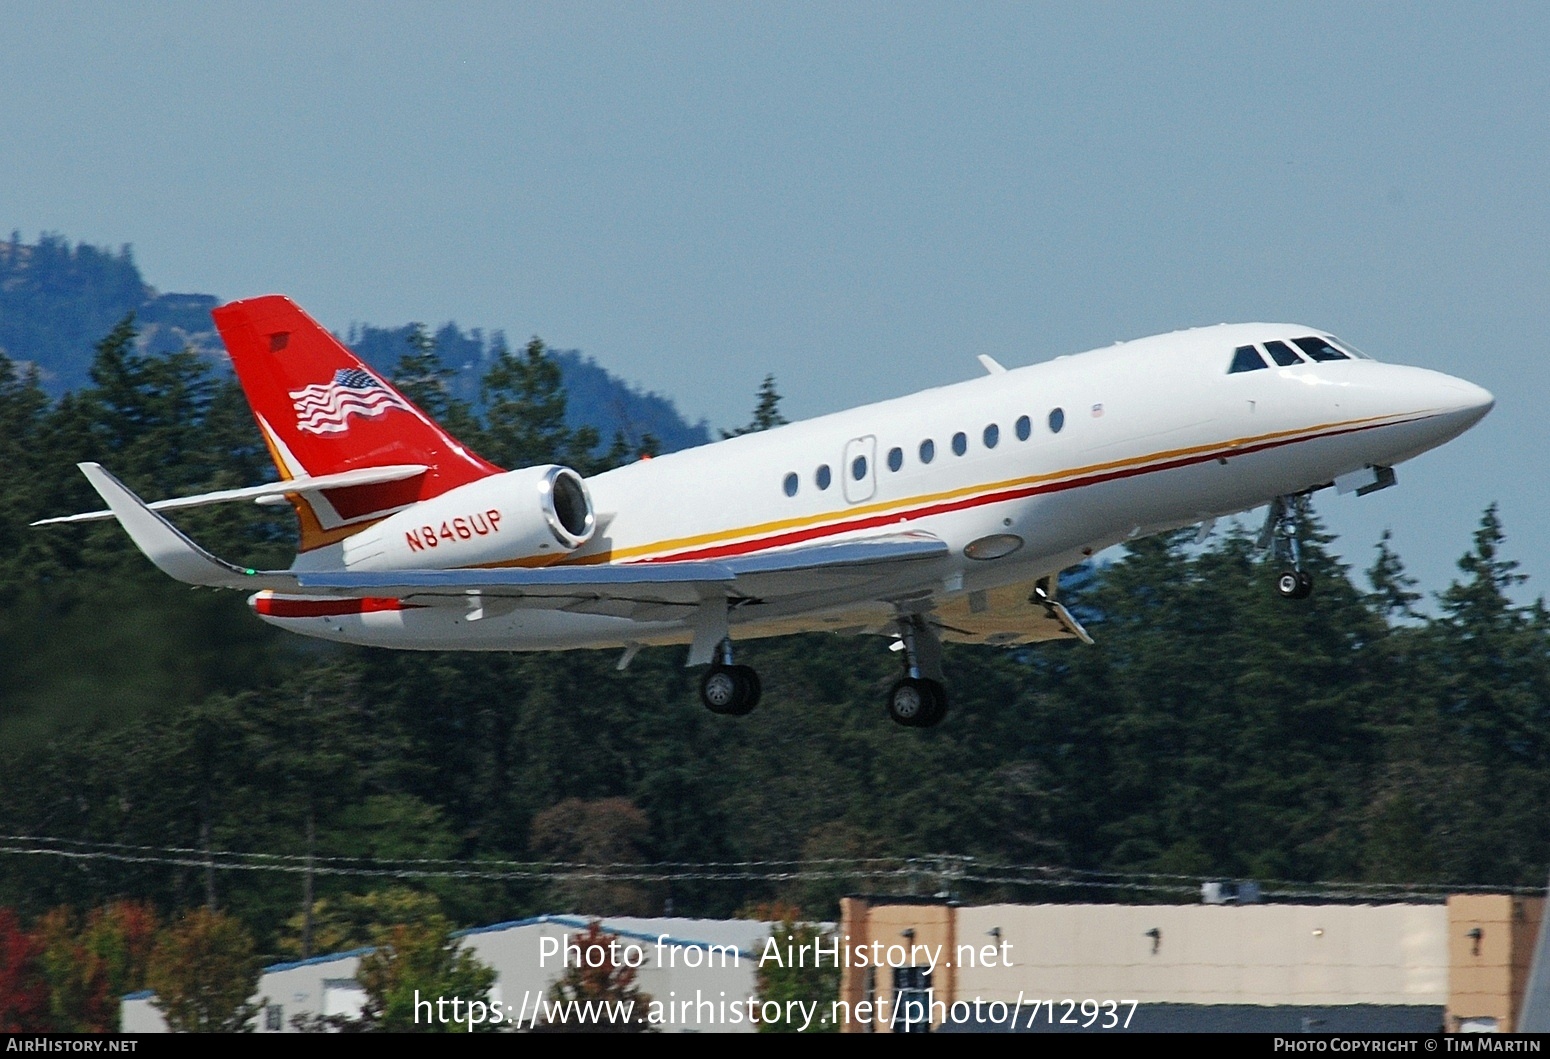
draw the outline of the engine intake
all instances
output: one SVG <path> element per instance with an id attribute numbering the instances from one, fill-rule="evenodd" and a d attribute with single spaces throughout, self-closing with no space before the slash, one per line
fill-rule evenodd
<path id="1" fill-rule="evenodd" d="M 569 468 L 555 466 L 550 468 L 544 480 L 545 512 L 550 517 L 550 525 L 558 542 L 570 549 L 577 548 L 588 541 L 596 528 L 589 495 L 579 474 Z"/>

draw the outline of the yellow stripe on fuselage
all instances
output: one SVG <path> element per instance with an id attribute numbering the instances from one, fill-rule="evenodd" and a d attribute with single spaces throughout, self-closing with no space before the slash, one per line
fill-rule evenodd
<path id="1" fill-rule="evenodd" d="M 819 514 L 774 520 L 749 526 L 656 541 L 651 543 L 567 558 L 561 564 L 589 565 L 607 562 L 625 562 L 816 527 L 826 523 L 845 522 L 892 513 L 906 514 L 911 510 L 957 500 L 978 494 L 1042 485 L 1069 479 L 1107 474 L 1152 463 L 1167 462 L 1214 453 L 1229 455 L 1237 450 L 1291 439 L 1312 440 L 1325 434 L 1378 425 L 1386 421 L 1399 422 L 1430 414 L 1426 413 L 1364 417 L 1186 447 L 1163 450 L 1136 457 L 1091 464 L 1038 475 L 1016 477 L 878 503 L 856 505 Z M 530 565 L 532 560 L 522 559 L 484 565 L 491 567 Z"/>

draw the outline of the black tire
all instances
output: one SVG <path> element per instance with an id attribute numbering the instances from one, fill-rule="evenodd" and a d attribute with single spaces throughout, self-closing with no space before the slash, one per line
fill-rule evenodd
<path id="1" fill-rule="evenodd" d="M 731 667 L 734 672 L 740 686 L 741 696 L 735 706 L 724 711 L 727 715 L 744 716 L 751 712 L 759 703 L 762 693 L 762 684 L 755 669 L 745 665 L 736 665 Z"/>
<path id="2" fill-rule="evenodd" d="M 1276 590 L 1283 598 L 1290 599 L 1302 598 L 1303 585 L 1301 572 L 1291 569 L 1283 570 L 1278 576 L 1276 583 Z"/>
<path id="3" fill-rule="evenodd" d="M 938 682 L 933 680 L 923 680 L 922 683 L 930 693 L 930 712 L 916 723 L 916 727 L 926 728 L 935 727 L 946 717 L 948 705 L 945 688 Z"/>
<path id="4" fill-rule="evenodd" d="M 920 727 L 932 725 L 941 718 L 937 715 L 946 711 L 937 704 L 945 704 L 945 698 L 936 692 L 934 682 L 916 678 L 905 677 L 895 683 L 888 692 L 887 707 L 890 718 L 896 723 L 906 727 Z"/>
<path id="5" fill-rule="evenodd" d="M 700 691 L 702 702 L 711 712 L 721 715 L 742 716 L 750 712 L 758 703 L 762 689 L 757 673 L 750 667 L 739 665 L 727 666 L 718 664 L 710 666 L 702 677 Z"/>
<path id="6" fill-rule="evenodd" d="M 726 714 L 738 701 L 742 683 L 738 678 L 734 668 L 720 665 L 711 665 L 702 676 L 700 691 L 702 702 L 708 710 L 716 714 Z"/>

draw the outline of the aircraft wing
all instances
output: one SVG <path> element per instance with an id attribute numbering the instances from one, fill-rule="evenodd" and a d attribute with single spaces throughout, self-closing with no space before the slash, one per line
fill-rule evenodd
<path id="1" fill-rule="evenodd" d="M 235 566 L 202 549 L 97 463 L 82 463 L 80 468 L 143 553 L 167 575 L 194 585 L 306 595 L 399 598 L 427 605 L 467 605 L 473 598 L 522 605 L 615 614 L 648 620 L 683 616 L 683 608 L 722 598 L 734 605 L 845 592 L 851 594 L 895 581 L 902 571 L 946 556 L 948 546 L 930 533 L 906 532 L 715 560 L 598 565 L 565 565 L 536 568 L 487 568 L 369 572 L 257 570 Z"/>
<path id="2" fill-rule="evenodd" d="M 898 533 L 838 543 L 814 545 L 727 559 L 600 565 L 560 565 L 537 568 L 487 568 L 367 572 L 295 572 L 297 587 L 304 592 L 358 596 L 387 596 L 427 602 L 441 595 L 462 598 L 474 593 L 494 598 L 545 600 L 615 600 L 696 605 L 710 594 L 722 593 L 736 597 L 766 599 L 850 588 L 873 581 L 902 565 L 945 556 L 948 546 L 932 534 Z"/>

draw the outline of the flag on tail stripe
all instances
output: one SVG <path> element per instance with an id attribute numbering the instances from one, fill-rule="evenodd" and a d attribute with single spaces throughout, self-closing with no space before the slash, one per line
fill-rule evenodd
<path id="1" fill-rule="evenodd" d="M 369 372 L 359 368 L 339 369 L 328 384 L 313 384 L 288 394 L 294 401 L 298 429 L 320 435 L 342 432 L 348 429 L 347 420 L 353 415 L 368 417 L 380 416 L 395 408 L 408 411 L 408 405 Z"/>

